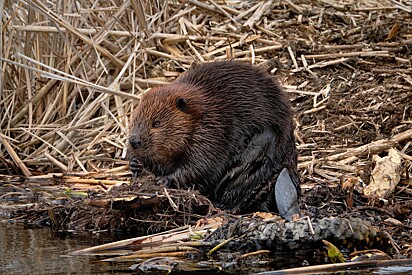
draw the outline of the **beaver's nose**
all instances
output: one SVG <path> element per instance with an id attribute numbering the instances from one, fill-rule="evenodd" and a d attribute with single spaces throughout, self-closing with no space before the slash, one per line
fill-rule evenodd
<path id="1" fill-rule="evenodd" d="M 135 135 L 131 135 L 129 139 L 129 142 L 132 147 L 132 148 L 137 149 L 141 147 L 142 143 L 141 138 L 140 140 L 139 136 Z"/>

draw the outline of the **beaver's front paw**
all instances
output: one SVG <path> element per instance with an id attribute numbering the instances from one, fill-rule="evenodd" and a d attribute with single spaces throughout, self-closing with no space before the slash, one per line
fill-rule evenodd
<path id="1" fill-rule="evenodd" d="M 135 157 L 132 157 L 129 163 L 130 170 L 132 173 L 134 178 L 135 178 L 141 175 L 143 170 L 143 164 L 141 160 Z"/>

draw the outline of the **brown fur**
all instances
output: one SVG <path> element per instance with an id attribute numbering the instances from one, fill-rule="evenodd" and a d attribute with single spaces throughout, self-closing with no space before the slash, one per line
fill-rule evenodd
<path id="1" fill-rule="evenodd" d="M 180 188 L 194 187 L 220 206 L 239 212 L 248 212 L 258 210 L 276 210 L 273 201 L 273 188 L 277 175 L 282 168 L 287 168 L 298 190 L 299 182 L 296 166 L 297 156 L 293 133 L 292 112 L 288 99 L 276 80 L 264 72 L 251 65 L 234 61 L 223 61 L 202 64 L 195 67 L 170 84 L 156 88 L 144 94 L 138 106 L 134 112 L 131 130 L 131 146 L 129 155 L 142 161 L 145 167 Z"/>

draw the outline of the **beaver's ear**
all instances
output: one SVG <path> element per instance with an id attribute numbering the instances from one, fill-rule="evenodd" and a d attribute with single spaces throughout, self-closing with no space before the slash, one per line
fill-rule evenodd
<path id="1" fill-rule="evenodd" d="M 184 98 L 180 98 L 180 97 L 176 99 L 176 107 L 182 111 L 186 113 L 188 108 L 186 100 Z"/>

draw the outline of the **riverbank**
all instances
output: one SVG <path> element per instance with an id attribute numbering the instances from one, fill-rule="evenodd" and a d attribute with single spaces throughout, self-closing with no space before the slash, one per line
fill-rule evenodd
<path id="1" fill-rule="evenodd" d="M 375 234 L 373 244 L 366 239 L 359 245 L 350 241 L 340 247 L 350 252 L 371 247 L 379 248 L 392 258 L 411 257 L 412 215 L 412 106 L 412 39 L 411 2 L 407 1 L 254 1 L 211 1 L 205 2 L 191 1 L 128 1 L 118 4 L 111 2 L 88 3 L 51 1 L 46 5 L 38 0 L 16 4 L 7 0 L 3 7 L 2 22 L 0 105 L 0 217 L 16 222 L 68 231 L 123 231 L 144 235 L 189 225 L 194 226 L 209 222 L 235 224 L 236 219 L 265 224 L 279 222 L 276 216 L 248 216 L 239 218 L 220 211 L 195 191 L 171 190 L 155 184 L 150 174 L 133 183 L 125 158 L 130 115 L 141 94 L 152 87 L 172 81 L 195 63 L 234 58 L 260 66 L 277 77 L 288 94 L 295 112 L 295 133 L 299 154 L 299 170 L 302 182 L 301 215 L 308 225 L 326 218 L 348 219 L 354 217 L 370 224 Z M 243 241 L 229 233 L 241 228 L 227 226 L 228 232 L 222 232 L 220 240 Z M 319 241 L 316 248 L 319 256 L 325 250 Z"/>

